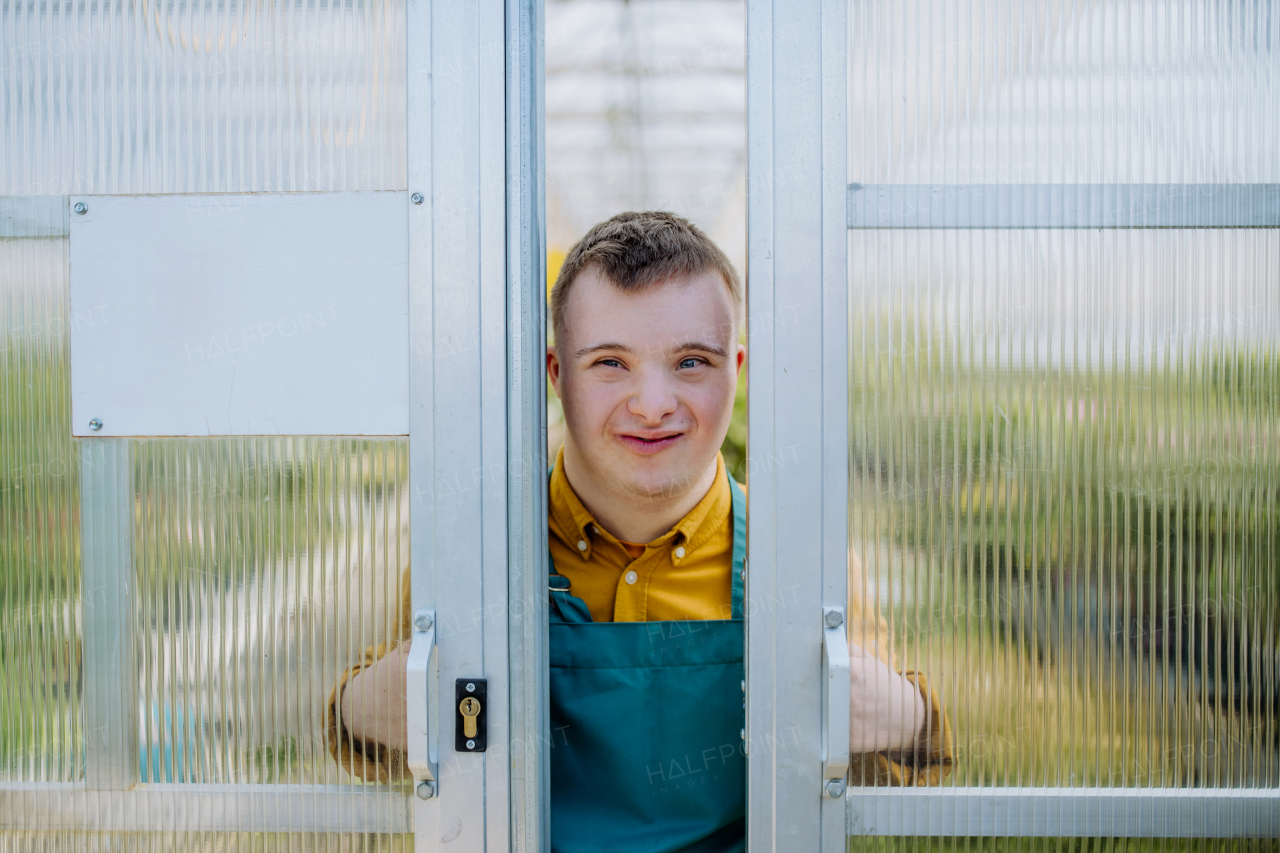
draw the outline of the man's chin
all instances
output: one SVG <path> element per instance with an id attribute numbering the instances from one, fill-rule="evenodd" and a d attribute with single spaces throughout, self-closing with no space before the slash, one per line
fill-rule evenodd
<path id="1" fill-rule="evenodd" d="M 639 497 L 651 500 L 660 500 L 678 497 L 686 494 L 697 485 L 706 469 L 694 471 L 692 466 L 674 466 L 664 465 L 659 468 L 655 466 L 645 466 L 638 470 L 633 470 L 619 479 L 626 490 Z"/>

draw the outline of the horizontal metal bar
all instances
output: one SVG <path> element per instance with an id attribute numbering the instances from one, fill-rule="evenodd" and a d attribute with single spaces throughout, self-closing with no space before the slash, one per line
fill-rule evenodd
<path id="1" fill-rule="evenodd" d="M 1280 184 L 1082 184 L 872 185 L 850 184 L 847 191 L 849 229 L 1011 229 L 1280 227 Z"/>
<path id="2" fill-rule="evenodd" d="M 1031 788 L 871 789 L 851 789 L 847 797 L 850 835 L 985 837 L 1079 837 L 1220 838 L 1235 837 L 1280 838 L 1280 789 L 1056 789 Z"/>
<path id="3" fill-rule="evenodd" d="M 367 792 L 339 786 L 274 785 L 139 785 L 128 791 L 92 791 L 76 784 L 6 785 L 0 785 L 0 830 L 53 830 L 214 832 L 219 831 L 368 833 L 409 833 L 414 830 L 409 794 L 382 787 Z"/>
<path id="4" fill-rule="evenodd" d="M 0 195 L 0 238 L 66 237 L 69 231 L 68 196 L 8 196 Z"/>

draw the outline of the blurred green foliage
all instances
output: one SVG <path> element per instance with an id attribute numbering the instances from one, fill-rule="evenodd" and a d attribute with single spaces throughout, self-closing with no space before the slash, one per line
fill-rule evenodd
<path id="1" fill-rule="evenodd" d="M 731 420 L 726 437 L 721 448 L 727 470 L 739 483 L 746 483 L 747 465 L 747 413 L 746 408 L 747 394 L 745 373 L 739 377 Z"/>

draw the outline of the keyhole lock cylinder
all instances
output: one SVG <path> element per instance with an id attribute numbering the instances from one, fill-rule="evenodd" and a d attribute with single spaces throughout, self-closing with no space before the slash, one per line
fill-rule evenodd
<path id="1" fill-rule="evenodd" d="M 487 683 L 484 679 L 474 678 L 460 678 L 455 681 L 455 706 L 456 710 L 455 729 L 455 751 L 469 753 L 487 751 Z"/>

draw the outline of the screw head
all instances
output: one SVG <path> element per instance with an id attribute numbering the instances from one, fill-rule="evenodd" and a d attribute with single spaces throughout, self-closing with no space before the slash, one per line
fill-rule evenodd
<path id="1" fill-rule="evenodd" d="M 465 686 L 466 692 L 475 692 L 475 684 L 469 681 Z"/>
<path id="2" fill-rule="evenodd" d="M 424 202 L 424 198 L 421 193 L 416 192 L 411 195 L 411 199 L 412 203 L 416 205 L 420 205 Z"/>
<path id="3" fill-rule="evenodd" d="M 82 202 L 77 202 L 73 208 L 74 212 L 79 215 L 84 215 L 87 211 L 87 206 Z"/>
<path id="4" fill-rule="evenodd" d="M 433 782 L 429 781 L 421 781 L 416 785 L 415 790 L 416 795 L 421 799 L 428 800 L 434 797 L 435 793 L 435 786 Z"/>
<path id="5" fill-rule="evenodd" d="M 825 789 L 826 795 L 831 798 L 839 798 L 844 794 L 845 788 L 845 784 L 843 780 L 829 780 L 826 784 Z"/>
<path id="6" fill-rule="evenodd" d="M 103 426 L 103 422 L 97 418 L 92 418 L 89 423 L 89 428 L 93 431 L 100 431 Z"/>
<path id="7" fill-rule="evenodd" d="M 427 611 L 419 611 L 414 618 L 414 626 L 416 630 L 424 632 L 431 629 L 433 625 L 433 618 L 431 613 Z"/>
<path id="8" fill-rule="evenodd" d="M 466 742 L 466 747 L 469 749 L 474 749 L 476 745 L 475 740 L 468 739 Z"/>
<path id="9" fill-rule="evenodd" d="M 827 627 L 832 628 L 836 628 L 843 624 L 844 620 L 843 614 L 837 610 L 830 610 L 825 613 L 824 621 Z"/>

